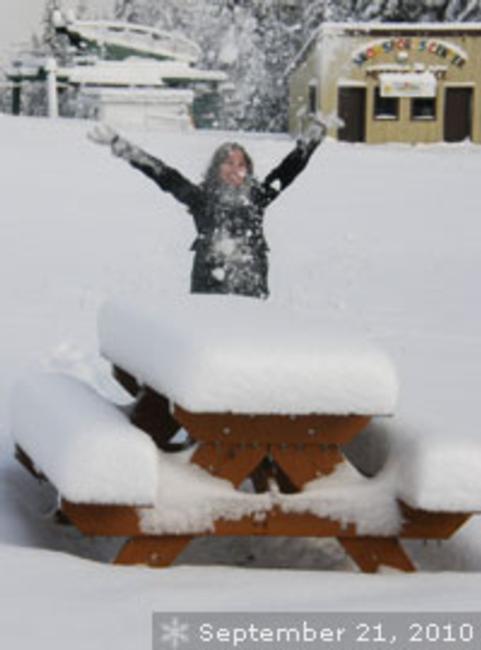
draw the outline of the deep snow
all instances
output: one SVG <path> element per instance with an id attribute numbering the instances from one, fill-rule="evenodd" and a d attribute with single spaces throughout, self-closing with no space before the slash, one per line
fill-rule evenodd
<path id="1" fill-rule="evenodd" d="M 117 540 L 89 540 L 52 522 L 55 496 L 48 487 L 39 487 L 12 459 L 7 407 L 12 387 L 25 372 L 44 367 L 64 370 L 86 378 L 104 393 L 121 398 L 98 354 L 96 311 L 107 296 L 120 293 L 153 300 L 165 294 L 188 292 L 193 226 L 184 209 L 126 165 L 85 140 L 86 124 L 72 121 L 49 122 L 0 116 L 2 191 L 0 277 L 2 335 L 0 377 L 0 533 L 1 593 L 0 624 L 3 646 L 10 648 L 48 647 L 93 648 L 148 647 L 152 609 L 416 609 L 478 609 L 481 596 L 480 524 L 476 518 L 443 545 L 407 543 L 423 574 L 358 576 L 333 540 L 199 540 L 181 558 L 183 565 L 159 572 L 138 568 L 114 568 L 77 557 L 107 560 L 120 544 Z M 271 248 L 271 301 L 306 313 L 327 314 L 331 320 L 355 322 L 361 331 L 381 342 L 394 358 L 400 374 L 401 394 L 396 426 L 443 439 L 445 446 L 466 435 L 476 447 L 480 437 L 477 420 L 481 362 L 480 307 L 477 298 L 481 243 L 478 204 L 480 148 L 475 146 L 354 146 L 328 142 L 317 152 L 308 169 L 267 212 L 266 232 Z M 191 134 L 126 134 L 198 180 L 214 146 L 233 134 L 199 133 Z M 251 151 L 262 177 L 292 146 L 288 138 L 234 134 Z M 453 476 L 444 457 L 430 483 L 430 494 L 457 493 L 460 473 Z M 469 470 L 469 492 L 479 489 L 481 457 L 469 452 L 462 462 Z M 383 446 L 378 444 L 362 462 L 377 467 L 383 462 Z M 249 566 L 245 568 L 194 566 L 214 563 Z M 382 423 L 373 427 L 371 438 L 384 435 Z"/>

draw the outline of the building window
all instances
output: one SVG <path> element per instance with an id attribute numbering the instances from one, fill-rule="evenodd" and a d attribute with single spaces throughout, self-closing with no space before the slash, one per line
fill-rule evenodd
<path id="1" fill-rule="evenodd" d="M 375 87 L 374 106 L 374 118 L 377 120 L 397 120 L 399 117 L 399 99 L 396 97 L 382 97 L 380 91 L 380 87 Z"/>
<path id="2" fill-rule="evenodd" d="M 436 98 L 413 98 L 411 104 L 411 120 L 436 120 Z"/>

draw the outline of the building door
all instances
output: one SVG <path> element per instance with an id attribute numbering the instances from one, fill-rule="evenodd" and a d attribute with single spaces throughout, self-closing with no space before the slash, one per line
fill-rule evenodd
<path id="1" fill-rule="evenodd" d="M 343 141 L 352 142 L 365 142 L 365 136 L 366 100 L 366 89 L 361 87 L 343 87 L 338 89 L 338 111 L 339 117 L 344 121 L 345 126 L 338 130 L 338 139 Z"/>
<path id="2" fill-rule="evenodd" d="M 444 126 L 444 140 L 447 142 L 458 142 L 472 137 L 472 120 L 473 88 L 454 88 L 446 88 L 445 101 Z"/>

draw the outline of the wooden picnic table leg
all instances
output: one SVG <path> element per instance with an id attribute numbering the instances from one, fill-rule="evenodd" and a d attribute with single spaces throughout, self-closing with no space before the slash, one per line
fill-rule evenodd
<path id="1" fill-rule="evenodd" d="M 254 480 L 256 489 L 259 493 L 268 489 L 268 478 L 266 470 L 262 466 L 262 461 L 270 456 L 284 474 L 283 483 L 287 491 L 299 490 L 307 482 L 322 475 L 330 474 L 338 463 L 342 462 L 344 458 L 338 447 L 334 445 L 322 447 L 310 446 L 308 451 L 290 445 L 285 447 L 266 445 L 228 445 L 212 443 L 201 443 L 191 460 L 216 476 L 229 479 L 236 487 L 246 478 L 251 476 Z"/>
<path id="2" fill-rule="evenodd" d="M 300 489 L 309 481 L 324 475 L 332 473 L 338 464 L 344 461 L 344 457 L 338 446 L 330 445 L 323 447 L 308 446 L 308 450 L 288 447 L 284 448 L 280 447 L 274 449 L 272 453 L 275 460 L 285 471 L 294 484 Z M 363 572 L 376 572 L 382 564 L 406 572 L 415 571 L 415 567 L 405 552 L 399 540 L 393 537 L 338 537 L 339 541 L 345 550 Z"/>
<path id="3" fill-rule="evenodd" d="M 172 445 L 169 441 L 177 432 L 182 427 L 172 416 L 170 412 L 168 399 L 145 386 L 140 391 L 131 415 L 130 420 L 133 424 L 151 436 L 156 444 L 159 448 L 168 451 L 175 451 L 183 447 L 183 445 Z"/>
<path id="4" fill-rule="evenodd" d="M 134 376 L 128 373 L 121 368 L 113 364 L 112 369 L 112 374 L 114 378 L 128 393 L 134 397 L 139 393 L 140 387 L 137 381 Z"/>
<path id="5" fill-rule="evenodd" d="M 304 447 L 295 447 L 291 445 L 285 447 L 279 446 L 272 446 L 271 453 L 273 458 L 290 480 L 298 489 L 302 489 L 304 484 L 316 478 L 332 473 L 338 464 L 343 462 L 344 458 L 338 446 L 334 445 L 317 446 L 311 445 Z"/>
<path id="6" fill-rule="evenodd" d="M 195 452 L 192 458 L 192 462 L 200 466 L 216 477 L 227 479 L 236 487 L 240 485 L 255 469 L 266 455 L 267 451 L 264 446 L 255 446 L 249 445 L 243 446 L 237 445 L 225 445 L 213 443 L 201 443 Z"/>
<path id="7" fill-rule="evenodd" d="M 140 385 L 135 377 L 118 366 L 112 365 L 112 375 L 121 386 L 136 399 L 130 417 L 130 422 L 152 437 L 157 446 L 161 449 L 168 451 L 178 451 L 186 445 L 175 445 L 168 442 L 177 433 L 181 426 L 171 414 L 169 400 L 146 385 Z"/>
<path id="8" fill-rule="evenodd" d="M 412 572 L 416 571 L 415 567 L 405 552 L 399 540 L 393 537 L 338 537 L 338 540 L 348 554 L 363 572 L 376 573 L 380 566 L 386 566 L 394 568 L 404 572 Z"/>
<path id="9" fill-rule="evenodd" d="M 135 537 L 128 540 L 121 549 L 114 562 L 115 564 L 126 565 L 142 564 L 152 567 L 166 567 L 171 565 L 177 557 L 192 540 L 194 536 L 184 535 L 174 536 L 168 535 L 163 536 L 151 536 Z"/>
<path id="10" fill-rule="evenodd" d="M 48 480 L 44 474 L 36 467 L 34 463 L 30 457 L 22 448 L 19 444 L 15 444 L 15 457 L 18 462 L 36 479 L 41 482 L 47 482 Z"/>
<path id="11" fill-rule="evenodd" d="M 263 493 L 268 491 L 269 487 L 269 481 L 273 474 L 273 467 L 270 458 L 264 457 L 257 467 L 253 471 L 250 476 L 254 489 L 256 493 Z"/>
<path id="12" fill-rule="evenodd" d="M 279 464 L 273 461 L 272 456 L 268 457 L 266 456 L 250 475 L 256 493 L 263 493 L 268 491 L 270 480 L 273 479 L 280 489 L 281 493 L 290 494 L 297 492 L 298 490 L 287 474 Z"/>

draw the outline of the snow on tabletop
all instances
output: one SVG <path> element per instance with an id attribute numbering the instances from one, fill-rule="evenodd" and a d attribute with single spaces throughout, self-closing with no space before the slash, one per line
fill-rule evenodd
<path id="1" fill-rule="evenodd" d="M 241 297 L 201 295 L 176 300 L 160 297 L 157 307 L 114 301 L 104 304 L 99 316 L 99 335 L 101 350 L 105 357 L 187 410 L 198 412 L 329 414 L 343 415 L 352 414 L 386 415 L 394 412 L 398 390 L 396 374 L 393 365 L 385 354 L 346 327 L 344 332 L 330 326 L 321 313 L 314 318 L 259 300 Z"/>
<path id="2" fill-rule="evenodd" d="M 11 412 L 11 427 L 13 438 L 30 456 L 39 470 L 47 476 L 64 498 L 77 503 L 103 503 L 133 505 L 146 505 L 152 503 L 157 489 L 157 450 L 151 439 L 145 434 L 131 425 L 121 411 L 103 399 L 89 387 L 81 382 L 65 375 L 50 373 L 39 373 L 20 383 L 13 392 Z"/>

